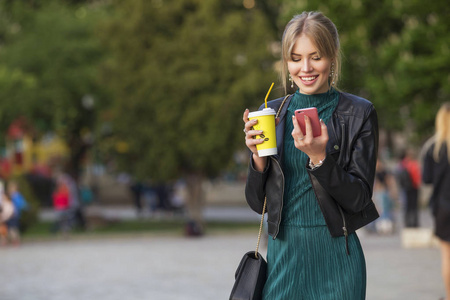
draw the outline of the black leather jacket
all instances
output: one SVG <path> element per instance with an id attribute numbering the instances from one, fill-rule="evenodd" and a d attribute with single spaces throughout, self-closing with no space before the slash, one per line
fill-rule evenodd
<path id="1" fill-rule="evenodd" d="M 345 93 L 340 93 L 339 102 L 327 126 L 329 138 L 326 148 L 327 154 L 322 166 L 312 170 L 306 165 L 316 197 L 330 233 L 332 237 L 346 236 L 376 219 L 379 215 L 371 198 L 375 174 L 378 146 L 378 124 L 376 111 L 370 102 L 357 96 Z M 279 231 L 283 207 L 284 177 L 282 169 L 283 142 L 287 108 L 292 97 L 288 97 L 279 114 L 280 121 L 276 129 L 278 155 L 271 156 L 264 171 L 259 173 L 255 169 L 251 158 L 245 191 L 246 199 L 250 207 L 261 215 L 265 197 L 267 197 L 268 227 L 269 234 L 275 239 Z M 268 102 L 268 106 L 278 111 L 284 97 Z"/>

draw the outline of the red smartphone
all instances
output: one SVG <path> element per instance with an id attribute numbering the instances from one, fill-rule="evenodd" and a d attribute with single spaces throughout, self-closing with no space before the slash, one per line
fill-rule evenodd
<path id="1" fill-rule="evenodd" d="M 316 137 L 321 135 L 321 128 L 320 121 L 318 115 L 317 109 L 314 107 L 310 107 L 312 108 L 299 109 L 295 111 L 295 115 L 302 132 L 305 136 L 306 132 L 305 121 L 304 117 L 305 115 L 309 117 L 311 123 L 313 135 L 313 137 Z"/>

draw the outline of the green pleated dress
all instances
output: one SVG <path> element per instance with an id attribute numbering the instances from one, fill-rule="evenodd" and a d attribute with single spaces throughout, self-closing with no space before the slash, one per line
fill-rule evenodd
<path id="1" fill-rule="evenodd" d="M 323 216 L 318 204 L 306 169 L 307 155 L 296 148 L 291 134 L 293 129 L 292 118 L 296 109 L 311 107 L 317 107 L 320 118 L 327 124 L 338 103 L 339 94 L 334 90 L 326 93 L 314 95 L 307 95 L 296 92 L 289 105 L 286 120 L 284 141 L 283 170 L 285 177 L 284 202 L 279 234 L 275 240 L 269 238 L 267 255 L 268 269 L 267 279 L 263 293 L 263 300 L 356 300 L 365 299 L 366 285 L 366 273 L 365 260 L 359 240 L 356 234 L 349 234 L 349 255 L 346 254 L 345 237 L 332 238 L 330 234 Z"/>

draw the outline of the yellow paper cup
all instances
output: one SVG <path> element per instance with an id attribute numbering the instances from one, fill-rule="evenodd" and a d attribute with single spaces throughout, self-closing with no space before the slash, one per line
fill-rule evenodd
<path id="1" fill-rule="evenodd" d="M 264 108 L 263 110 L 252 112 L 248 114 L 249 120 L 258 119 L 258 123 L 253 126 L 254 130 L 261 130 L 264 132 L 260 135 L 258 135 L 254 138 L 259 139 L 261 138 L 265 140 L 263 143 L 256 145 L 258 151 L 258 155 L 261 157 L 272 155 L 276 155 L 277 153 L 276 133 L 275 126 L 275 118 L 276 112 L 271 108 Z"/>

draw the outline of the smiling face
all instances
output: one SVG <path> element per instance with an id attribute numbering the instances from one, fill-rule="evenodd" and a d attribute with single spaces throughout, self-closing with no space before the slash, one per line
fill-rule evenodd
<path id="1" fill-rule="evenodd" d="M 301 34 L 296 41 L 292 49 L 291 56 L 287 64 L 288 66 L 288 70 L 295 84 L 299 87 L 301 92 L 305 94 L 315 94 L 324 93 L 329 90 L 329 82 L 328 84 L 331 66 L 331 60 L 328 58 L 320 55 L 316 47 L 310 38 L 304 34 Z"/>

